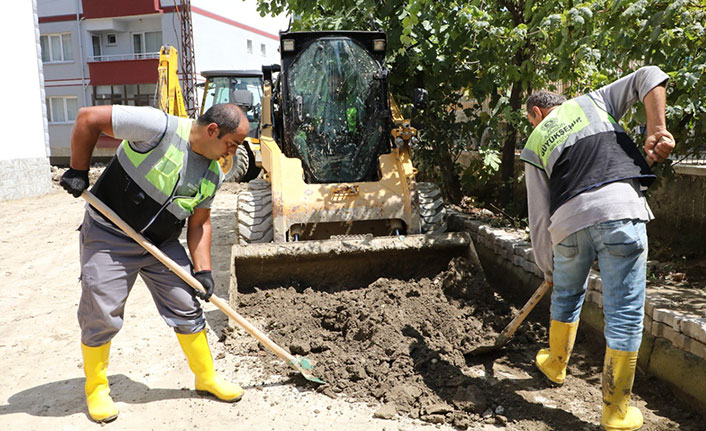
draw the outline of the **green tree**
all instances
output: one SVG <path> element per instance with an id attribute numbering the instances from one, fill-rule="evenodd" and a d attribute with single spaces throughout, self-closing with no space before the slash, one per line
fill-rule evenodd
<path id="1" fill-rule="evenodd" d="M 423 146 L 415 152 L 423 168 L 437 167 L 447 199 L 458 203 L 462 196 L 458 158 L 485 129 L 489 138 L 483 145 L 485 167 L 490 170 L 497 169 L 494 151 L 501 152 L 502 202 L 509 203 L 515 178 L 514 165 L 515 151 L 531 131 L 525 116 L 524 100 L 533 89 L 554 88 L 561 83 L 568 97 L 599 87 L 645 64 L 655 64 L 670 74 L 668 119 L 681 153 L 701 145 L 706 126 L 705 32 L 706 7 L 701 0 L 602 0 L 587 2 L 568 0 L 437 0 L 320 0 L 313 5 L 305 0 L 258 0 L 261 13 L 280 13 L 288 9 L 298 17 L 293 26 L 294 30 L 383 28 L 388 34 L 388 58 L 391 65 L 391 87 L 394 95 L 409 95 L 413 87 L 426 87 L 431 102 L 421 118 Z M 638 108 L 624 119 L 628 131 L 644 121 L 644 113 Z"/>
<path id="2" fill-rule="evenodd" d="M 594 64 L 591 77 L 596 84 L 610 81 L 641 65 L 655 64 L 670 75 L 671 80 L 668 90 L 668 105 L 667 109 L 668 127 L 675 137 L 677 143 L 675 154 L 687 155 L 704 147 L 706 131 L 706 53 L 706 4 L 701 0 L 627 0 L 627 1 L 602 1 L 601 26 L 592 39 L 593 46 L 604 47 Z M 644 123 L 644 109 L 638 108 L 625 118 L 627 130 Z M 595 64 L 603 66 L 599 70 Z"/>

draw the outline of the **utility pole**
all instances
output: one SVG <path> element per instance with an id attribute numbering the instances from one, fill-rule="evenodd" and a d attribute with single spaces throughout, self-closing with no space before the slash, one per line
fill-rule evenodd
<path id="1" fill-rule="evenodd" d="M 180 50 L 183 76 L 182 78 L 184 102 L 188 116 L 192 118 L 196 117 L 198 113 L 198 103 L 196 95 L 196 78 L 192 20 L 190 0 L 179 0 L 179 3 L 175 2 L 176 10 L 181 29 L 181 45 Z"/>

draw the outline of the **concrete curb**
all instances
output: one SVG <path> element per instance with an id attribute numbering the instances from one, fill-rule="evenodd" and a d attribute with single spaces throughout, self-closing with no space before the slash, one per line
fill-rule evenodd
<path id="1" fill-rule="evenodd" d="M 670 386 L 688 402 L 701 411 L 706 411 L 706 338 L 706 292 L 694 289 L 680 289 L 669 286 L 648 286 L 646 300 L 643 339 L 639 354 L 638 365 L 642 371 L 657 378 Z M 495 278 L 495 285 L 506 294 L 533 292 L 544 277 L 534 261 L 531 244 L 525 240 L 526 234 L 521 231 L 492 227 L 467 215 L 449 211 L 449 226 L 451 230 L 468 231 L 471 235 L 485 265 L 496 267 L 486 269 L 489 278 Z M 592 271 L 589 277 L 588 289 L 581 315 L 582 329 L 594 332 L 602 338 L 603 325 L 602 284 L 599 273 Z M 549 298 L 543 298 L 544 310 L 548 313 Z"/>

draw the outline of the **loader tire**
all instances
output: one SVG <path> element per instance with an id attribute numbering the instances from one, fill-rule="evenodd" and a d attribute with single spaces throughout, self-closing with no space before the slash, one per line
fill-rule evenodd
<path id="1" fill-rule="evenodd" d="M 249 163 L 250 163 L 248 151 L 246 147 L 246 143 L 238 146 L 235 153 L 232 157 L 232 165 L 228 171 L 224 173 L 224 181 L 233 182 L 241 182 L 245 176 L 249 169 Z"/>
<path id="2" fill-rule="evenodd" d="M 242 245 L 252 243 L 264 243 L 271 242 L 273 238 L 272 196 L 270 183 L 262 179 L 256 179 L 247 183 L 247 190 L 239 193 L 237 197 L 236 212 L 237 222 L 236 227 L 238 244 Z"/>
<path id="3" fill-rule="evenodd" d="M 421 233 L 425 234 L 432 233 L 442 233 L 447 231 L 447 215 L 442 194 L 438 186 L 432 183 L 426 182 L 421 182 L 417 184 L 419 202 L 419 206 L 421 222 Z"/>

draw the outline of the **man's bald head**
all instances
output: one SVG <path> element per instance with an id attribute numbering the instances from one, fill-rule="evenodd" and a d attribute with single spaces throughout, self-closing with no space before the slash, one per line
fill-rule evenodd
<path id="1" fill-rule="evenodd" d="M 196 120 L 197 125 L 206 126 L 212 123 L 214 123 L 218 126 L 219 134 L 218 138 L 221 138 L 223 135 L 236 132 L 241 124 L 243 122 L 247 123 L 248 121 L 246 116 L 238 106 L 228 103 L 214 105 Z"/>

